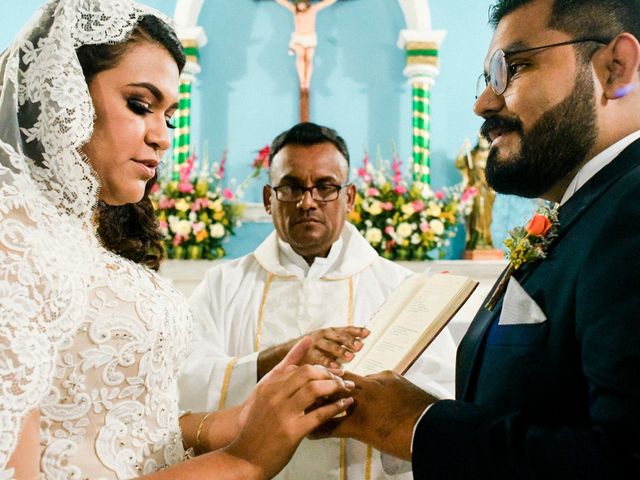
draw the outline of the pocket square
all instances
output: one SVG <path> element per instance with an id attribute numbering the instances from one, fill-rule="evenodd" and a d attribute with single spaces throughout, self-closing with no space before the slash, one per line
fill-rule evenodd
<path id="1" fill-rule="evenodd" d="M 527 293 L 522 287 L 517 280 L 511 277 L 509 281 L 503 302 L 498 325 L 512 325 L 535 324 L 545 322 L 547 318 L 538 305 Z"/>

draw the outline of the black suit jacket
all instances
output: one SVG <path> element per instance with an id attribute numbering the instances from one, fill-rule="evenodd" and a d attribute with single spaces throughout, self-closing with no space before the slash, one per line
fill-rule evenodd
<path id="1" fill-rule="evenodd" d="M 436 402 L 425 414 L 417 427 L 413 447 L 414 477 L 420 479 L 534 479 L 640 478 L 640 141 L 636 141 L 580 189 L 561 207 L 559 236 L 551 247 L 546 260 L 524 267 L 515 277 L 545 313 L 547 320 L 541 324 L 498 325 L 502 300 L 492 312 L 480 309 L 458 349 L 456 373 L 456 400 Z"/>

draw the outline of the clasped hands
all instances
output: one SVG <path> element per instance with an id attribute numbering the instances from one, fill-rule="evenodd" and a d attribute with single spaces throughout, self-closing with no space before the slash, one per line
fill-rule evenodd
<path id="1" fill-rule="evenodd" d="M 347 414 L 339 417 L 332 417 L 308 435 L 312 438 L 337 437 L 347 437 L 356 439 L 371 445 L 377 449 L 403 459 L 410 459 L 412 435 L 415 424 L 428 405 L 432 404 L 436 399 L 401 376 L 388 371 L 364 377 L 339 370 L 343 363 L 350 362 L 363 346 L 363 340 L 369 335 L 369 331 L 364 328 L 352 326 L 317 330 L 308 335 L 313 341 L 313 346 L 298 360 L 298 364 L 323 365 L 344 379 L 348 389 L 317 401 L 308 410 L 315 409 L 324 402 L 328 405 L 343 396 L 348 404 Z M 261 352 L 262 360 L 268 363 L 280 361 L 299 340 L 295 340 Z M 260 376 L 260 355 L 258 365 Z"/>

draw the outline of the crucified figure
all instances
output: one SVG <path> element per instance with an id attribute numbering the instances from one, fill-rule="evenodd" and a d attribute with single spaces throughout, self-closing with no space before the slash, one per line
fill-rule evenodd
<path id="1" fill-rule="evenodd" d="M 293 4 L 290 0 L 274 0 L 279 4 L 292 12 L 294 19 L 294 31 L 291 36 L 289 47 L 290 54 L 296 54 L 296 64 L 301 90 L 309 91 L 313 65 L 313 58 L 317 44 L 316 23 L 316 18 L 317 12 L 335 3 L 338 0 L 323 0 L 315 4 L 308 0 L 293 0 Z"/>

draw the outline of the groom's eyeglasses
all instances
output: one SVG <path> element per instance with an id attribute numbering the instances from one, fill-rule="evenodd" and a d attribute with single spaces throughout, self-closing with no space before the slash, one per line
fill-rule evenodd
<path id="1" fill-rule="evenodd" d="M 499 49 L 494 52 L 489 63 L 489 73 L 482 73 L 478 79 L 476 87 L 476 100 L 489 85 L 496 95 L 501 95 L 506 91 L 512 76 L 515 72 L 509 62 L 509 57 L 516 54 L 532 52 L 544 49 L 586 42 L 593 42 L 605 45 L 609 43 L 610 39 L 594 38 L 580 38 L 572 40 L 536 47 L 506 51 Z"/>
<path id="2" fill-rule="evenodd" d="M 277 200 L 288 203 L 295 203 L 299 202 L 307 191 L 309 191 L 313 200 L 320 202 L 326 202 L 335 201 L 339 196 L 340 191 L 351 184 L 335 185 L 337 184 L 324 184 L 314 185 L 310 187 L 304 187 L 297 185 L 283 185 L 277 186 L 267 185 L 275 191 Z"/>

